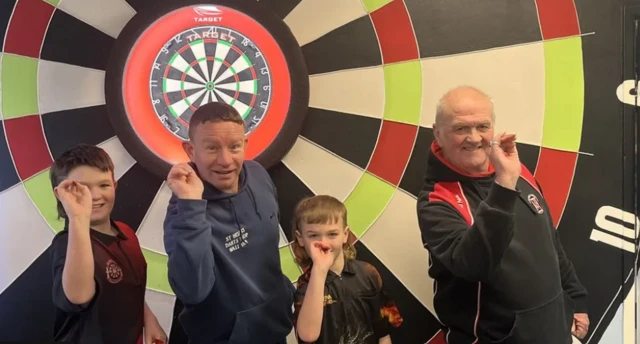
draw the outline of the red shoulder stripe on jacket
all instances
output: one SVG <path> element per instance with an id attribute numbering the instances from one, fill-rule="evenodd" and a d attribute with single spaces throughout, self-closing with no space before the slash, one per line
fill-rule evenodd
<path id="1" fill-rule="evenodd" d="M 527 168 L 524 164 L 521 164 L 521 177 L 526 181 L 539 193 L 541 193 L 541 192 L 539 188 L 534 176 L 533 175 Z"/>
<path id="2" fill-rule="evenodd" d="M 473 220 L 467 199 L 464 194 L 462 187 L 459 182 L 439 182 L 434 185 L 434 190 L 429 195 L 429 202 L 440 201 L 448 203 L 456 209 L 462 216 L 469 225 L 473 225 Z"/>

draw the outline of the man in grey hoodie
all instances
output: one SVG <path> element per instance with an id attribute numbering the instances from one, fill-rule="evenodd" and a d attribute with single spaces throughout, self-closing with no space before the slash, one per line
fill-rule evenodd
<path id="1" fill-rule="evenodd" d="M 247 344 L 251 343 L 286 344 L 286 337 L 292 330 L 292 307 L 294 287 L 281 271 L 278 246 L 279 240 L 279 211 L 275 186 L 264 168 L 256 162 L 245 159 L 245 122 L 234 108 L 224 103 L 212 102 L 198 108 L 190 119 L 189 140 L 182 145 L 192 162 L 173 166 L 166 181 L 173 193 L 164 223 L 164 243 L 168 258 L 168 272 L 169 282 L 176 295 L 185 305 L 179 319 L 192 344 Z"/>

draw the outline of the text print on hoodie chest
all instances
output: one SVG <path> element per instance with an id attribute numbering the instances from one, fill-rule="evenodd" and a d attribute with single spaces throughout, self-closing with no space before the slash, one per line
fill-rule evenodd
<path id="1" fill-rule="evenodd" d="M 277 213 L 277 205 L 266 197 L 254 202 L 247 193 L 240 193 L 232 197 L 216 200 L 216 207 L 208 207 L 208 221 L 212 224 L 211 231 L 214 239 L 213 244 L 220 250 L 225 250 L 231 253 L 241 251 L 249 246 L 277 245 L 279 240 Z"/>

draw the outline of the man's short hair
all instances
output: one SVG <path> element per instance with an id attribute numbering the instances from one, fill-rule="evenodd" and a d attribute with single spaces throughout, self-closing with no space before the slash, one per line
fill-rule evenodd
<path id="1" fill-rule="evenodd" d="M 474 91 L 478 93 L 484 97 L 491 105 L 492 113 L 492 122 L 496 123 L 495 122 L 495 116 L 494 103 L 492 98 L 487 94 L 483 91 L 476 87 L 467 85 L 462 85 L 451 89 L 444 94 L 439 100 L 436 106 L 435 124 L 441 123 L 444 118 L 446 114 L 447 101 L 450 94 L 456 90 L 465 89 L 469 89 Z"/>
<path id="2" fill-rule="evenodd" d="M 85 144 L 79 144 L 64 152 L 54 161 L 50 169 L 50 179 L 52 188 L 56 187 L 67 178 L 70 172 L 74 169 L 80 166 L 86 166 L 96 168 L 103 172 L 111 172 L 113 179 L 114 175 L 114 164 L 108 153 L 101 148 L 93 145 Z M 59 200 L 57 200 L 57 206 L 58 218 L 65 218 L 66 214 L 64 208 Z"/>
<path id="3" fill-rule="evenodd" d="M 244 126 L 245 123 L 242 117 L 234 107 L 224 102 L 210 102 L 199 107 L 193 114 L 189 122 L 189 136 L 190 140 L 193 140 L 196 127 L 201 124 L 208 122 L 232 122 Z"/>

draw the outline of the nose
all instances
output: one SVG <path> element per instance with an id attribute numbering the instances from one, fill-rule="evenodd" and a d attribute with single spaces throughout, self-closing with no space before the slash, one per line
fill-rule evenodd
<path id="1" fill-rule="evenodd" d="M 230 165 L 232 162 L 232 157 L 230 152 L 226 149 L 222 149 L 218 155 L 217 156 L 217 161 L 219 165 L 226 166 Z"/>
<path id="2" fill-rule="evenodd" d="M 467 137 L 467 141 L 471 143 L 477 144 L 481 142 L 482 141 L 482 137 L 478 131 L 474 128 L 475 129 L 471 129 L 468 136 Z"/>
<path id="3" fill-rule="evenodd" d="M 96 188 L 90 188 L 91 195 L 92 197 L 92 201 L 96 201 L 100 199 L 101 197 L 101 195 L 98 189 Z"/>

